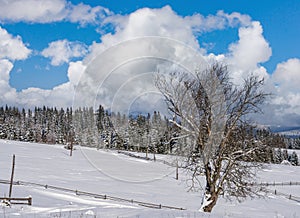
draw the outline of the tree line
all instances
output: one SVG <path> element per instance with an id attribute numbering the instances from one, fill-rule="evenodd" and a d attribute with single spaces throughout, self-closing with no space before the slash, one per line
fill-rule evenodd
<path id="1" fill-rule="evenodd" d="M 151 114 L 146 114 L 128 115 L 117 113 L 109 113 L 100 105 L 97 110 L 91 107 L 87 108 L 85 107 L 74 110 L 72 107 L 68 108 L 44 107 L 36 107 L 32 110 L 28 109 L 5 106 L 0 107 L 0 139 L 4 139 L 31 142 L 54 144 L 61 144 L 65 145 L 71 142 L 75 144 L 92 147 L 124 150 L 135 151 L 147 153 L 174 154 L 182 153 L 185 146 L 194 143 L 187 138 L 178 137 L 180 129 L 171 123 L 166 117 L 155 111 Z M 296 153 L 288 154 L 286 148 L 299 148 L 300 144 L 300 138 L 287 138 L 281 135 L 273 133 L 267 129 L 256 129 L 252 127 L 248 129 L 240 129 L 237 135 L 259 140 L 267 146 L 262 150 L 258 151 L 256 158 L 263 162 L 276 163 L 280 163 L 285 160 L 289 161 L 294 165 L 299 165 L 298 158 Z"/>
<path id="2" fill-rule="evenodd" d="M 149 113 L 145 115 L 140 114 L 127 116 L 128 115 L 117 113 L 109 113 L 100 105 L 98 109 L 84 107 L 73 110 L 73 108 L 62 108 L 58 109 L 55 107 L 36 107 L 33 109 L 20 109 L 16 107 L 5 106 L 0 107 L 0 139 L 4 139 L 31 142 L 54 144 L 67 144 L 71 142 L 85 146 L 101 148 L 118 149 L 123 149 L 133 151 L 165 153 L 172 153 L 172 148 L 173 142 L 171 132 L 175 132 L 169 128 L 171 128 L 166 117 L 162 117 L 159 112 L 154 111 L 151 115 Z"/>

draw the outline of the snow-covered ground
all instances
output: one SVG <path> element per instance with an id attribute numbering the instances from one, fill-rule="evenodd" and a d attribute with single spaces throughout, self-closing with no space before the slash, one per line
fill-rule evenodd
<path id="1" fill-rule="evenodd" d="M 279 193 L 291 194 L 296 197 L 300 197 L 300 186 L 269 186 L 270 191 L 265 198 L 257 199 L 248 199 L 241 203 L 235 201 L 230 202 L 220 198 L 212 213 L 208 215 L 199 211 L 201 199 L 201 192 L 187 192 L 187 185 L 185 175 L 180 172 L 180 179 L 175 181 L 175 169 L 162 163 L 133 158 L 113 151 L 106 151 L 83 147 L 77 147 L 70 158 L 69 151 L 58 145 L 49 145 L 0 140 L 0 180 L 10 180 L 12 155 L 16 155 L 15 181 L 22 181 L 55 186 L 76 190 L 152 203 L 177 207 L 187 209 L 182 211 L 171 209 L 156 209 L 141 206 L 135 203 L 107 200 L 84 195 L 77 195 L 73 192 L 69 192 L 33 185 L 14 185 L 12 197 L 23 197 L 32 196 L 32 206 L 22 205 L 0 206 L 0 217 L 300 217 L 300 201 L 291 200 L 283 196 L 274 194 L 275 190 Z M 269 165 L 266 169 L 259 173 L 258 182 L 300 182 L 300 167 L 280 165 Z M 0 197 L 8 196 L 9 185 L 0 183 Z"/>

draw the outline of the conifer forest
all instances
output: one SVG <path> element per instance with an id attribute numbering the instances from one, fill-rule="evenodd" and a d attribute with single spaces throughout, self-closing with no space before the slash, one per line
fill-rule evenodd
<path id="1" fill-rule="evenodd" d="M 184 151 L 183 144 L 193 143 L 185 138 L 178 137 L 180 129 L 172 124 L 166 117 L 155 111 L 151 114 L 134 114 L 128 115 L 117 113 L 111 113 L 105 109 L 100 105 L 96 110 L 91 107 L 86 107 L 75 109 L 71 108 L 41 107 L 36 107 L 33 109 L 20 109 L 16 107 L 0 107 L 0 139 L 2 139 L 50 144 L 59 144 L 66 145 L 66 149 L 71 144 L 100 148 L 132 151 L 159 154 L 182 154 Z M 249 127 L 248 129 L 241 127 L 238 134 L 249 138 L 253 137 L 267 145 L 263 150 L 258 151 L 257 157 L 261 162 L 272 163 L 282 163 L 282 161 L 288 161 L 293 165 L 299 165 L 298 157 L 295 152 L 288 153 L 287 149 L 300 149 L 300 138 L 293 138 L 278 134 L 272 133 L 269 129 Z"/>

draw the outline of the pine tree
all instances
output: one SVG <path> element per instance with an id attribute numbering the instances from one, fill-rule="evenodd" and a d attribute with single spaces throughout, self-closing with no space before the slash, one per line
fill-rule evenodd
<path id="1" fill-rule="evenodd" d="M 284 159 L 283 160 L 283 155 L 281 149 L 277 149 L 275 153 L 275 163 L 279 163 L 280 164 Z"/>
<path id="2" fill-rule="evenodd" d="M 299 162 L 297 153 L 294 151 L 293 151 L 291 155 L 289 157 L 289 161 L 292 165 L 297 166 L 299 165 Z"/>
<path id="3" fill-rule="evenodd" d="M 283 160 L 288 160 L 288 155 L 289 157 L 287 149 L 283 149 L 282 154 Z"/>

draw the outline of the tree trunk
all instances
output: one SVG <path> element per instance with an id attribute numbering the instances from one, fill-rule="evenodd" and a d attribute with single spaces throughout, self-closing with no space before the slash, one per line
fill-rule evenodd
<path id="1" fill-rule="evenodd" d="M 206 191 L 204 195 L 202 200 L 202 204 L 200 210 L 200 211 L 207 212 L 211 212 L 213 208 L 216 204 L 218 198 L 218 194 L 215 191 L 211 193 L 207 191 Z"/>
<path id="2" fill-rule="evenodd" d="M 207 212 L 211 212 L 213 208 L 216 204 L 218 198 L 218 194 L 216 190 L 215 185 L 212 179 L 211 178 L 212 168 L 211 170 L 210 164 L 208 161 L 205 165 L 206 181 L 206 185 L 205 192 L 203 197 L 201 206 L 200 211 Z"/>

